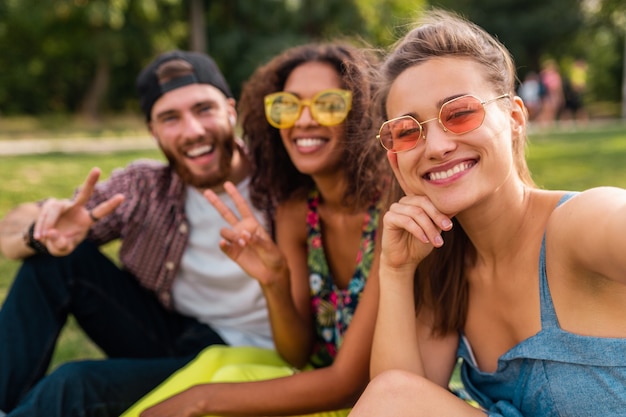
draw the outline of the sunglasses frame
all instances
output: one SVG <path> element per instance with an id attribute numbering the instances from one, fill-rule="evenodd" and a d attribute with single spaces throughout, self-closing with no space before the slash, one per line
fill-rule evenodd
<path id="1" fill-rule="evenodd" d="M 311 99 L 303 99 L 290 92 L 281 91 L 266 95 L 264 99 L 265 116 L 269 124 L 278 129 L 284 129 L 293 127 L 297 121 L 301 116 L 304 107 L 308 107 L 312 118 L 318 123 L 323 126 L 335 126 L 340 124 L 345 121 L 351 109 L 352 101 L 352 93 L 350 90 L 340 89 L 326 89 L 316 93 Z M 325 94 L 329 94 L 330 93 L 337 94 L 343 100 L 346 105 L 346 111 L 344 116 L 339 122 L 328 124 L 322 122 L 318 120 L 317 113 L 313 105 L 318 98 Z M 271 108 L 275 98 L 281 96 L 289 96 L 295 99 L 298 104 L 298 111 L 292 123 L 288 124 L 277 124 L 270 116 Z"/>
<path id="2" fill-rule="evenodd" d="M 423 125 L 436 119 L 444 132 L 450 132 L 456 135 L 463 135 L 479 128 L 483 124 L 486 113 L 485 105 L 494 102 L 503 98 L 509 98 L 510 94 L 507 93 L 488 100 L 483 101 L 475 95 L 468 94 L 457 97 L 447 101 L 440 106 L 437 118 L 433 118 L 420 122 L 411 115 L 403 115 L 383 122 L 376 137 L 383 148 L 390 152 L 397 153 L 405 152 L 414 149 L 422 138 L 423 136 L 425 138 Z M 481 122 L 475 127 L 469 130 L 457 133 L 444 126 L 443 122 L 441 120 L 441 113 L 444 107 L 449 104 L 468 97 L 471 97 L 477 100 L 483 108 L 483 116 Z M 417 125 L 419 129 L 419 135 L 414 144 L 410 148 L 404 149 L 399 151 L 387 148 L 383 142 L 381 135 L 382 129 L 388 124 L 395 121 L 408 118 L 413 120 Z"/>

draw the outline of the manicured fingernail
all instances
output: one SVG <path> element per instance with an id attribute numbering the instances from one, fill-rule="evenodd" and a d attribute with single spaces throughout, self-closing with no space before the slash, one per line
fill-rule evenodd
<path id="1" fill-rule="evenodd" d="M 442 237 L 439 235 L 437 235 L 434 240 L 434 245 L 436 246 L 440 246 L 444 244 Z"/>

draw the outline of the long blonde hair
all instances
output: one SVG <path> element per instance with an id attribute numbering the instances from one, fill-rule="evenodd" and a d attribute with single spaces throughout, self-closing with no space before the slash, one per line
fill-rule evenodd
<path id="1" fill-rule="evenodd" d="M 392 47 L 379 71 L 376 94 L 377 110 L 382 119 L 387 119 L 386 108 L 386 99 L 392 83 L 406 69 L 436 57 L 461 57 L 473 60 L 482 66 L 486 80 L 492 84 L 498 94 L 506 94 L 515 95 L 516 72 L 513 59 L 510 53 L 499 41 L 477 25 L 451 12 L 433 9 L 424 13 L 415 27 L 396 43 Z M 464 276 L 464 267 L 467 262 L 472 263 L 475 258 L 475 251 L 465 232 L 457 221 L 453 218 L 454 226 L 452 231 L 446 233 L 444 246 L 433 251 L 418 267 L 415 274 L 415 293 L 417 309 L 426 305 L 434 311 L 434 333 L 441 334 L 462 329 L 466 320 L 468 297 L 468 286 Z M 526 131 L 521 129 L 513 139 L 514 165 L 519 176 L 526 185 L 534 186 L 525 158 Z M 396 181 L 392 199 L 396 201 L 403 193 Z"/>

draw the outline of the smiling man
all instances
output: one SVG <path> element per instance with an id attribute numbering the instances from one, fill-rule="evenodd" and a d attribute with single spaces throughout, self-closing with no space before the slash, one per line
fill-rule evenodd
<path id="1" fill-rule="evenodd" d="M 215 62 L 203 53 L 173 51 L 160 55 L 143 70 L 137 80 L 140 102 L 150 132 L 169 163 L 138 161 L 114 172 L 108 180 L 98 183 L 100 171 L 95 167 L 72 199 L 54 199 L 22 204 L 8 214 L 0 224 L 0 248 L 8 258 L 24 260 L 0 313 L 0 416 L 116 416 L 210 344 L 273 346 L 265 301 L 259 285 L 219 250 L 220 229 L 228 225 L 201 193 L 208 188 L 221 194 L 224 181 L 233 181 L 247 199 L 250 166 L 242 141 L 235 136 L 236 112 L 231 92 Z M 66 363 L 46 375 L 57 338 L 69 315 L 73 315 L 85 332 L 106 355 L 105 359 Z M 100 252 L 98 246 L 120 238 L 119 267 Z M 232 204 L 226 193 L 221 198 Z"/>

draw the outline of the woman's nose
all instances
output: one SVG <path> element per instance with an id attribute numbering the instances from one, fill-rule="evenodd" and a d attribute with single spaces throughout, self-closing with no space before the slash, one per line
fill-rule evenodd
<path id="1" fill-rule="evenodd" d="M 296 121 L 296 125 L 301 126 L 308 126 L 313 124 L 317 125 L 318 123 L 313 116 L 309 105 L 303 105 L 301 112 L 297 120 Z"/>
<path id="2" fill-rule="evenodd" d="M 455 149 L 458 143 L 451 133 L 443 128 L 440 123 L 435 122 L 423 127 L 423 139 L 425 143 L 425 156 L 429 158 L 441 158 L 451 151 Z"/>

